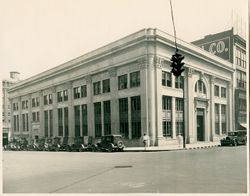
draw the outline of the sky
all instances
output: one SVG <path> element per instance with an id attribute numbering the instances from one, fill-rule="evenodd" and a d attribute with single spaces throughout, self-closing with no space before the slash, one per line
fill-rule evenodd
<path id="1" fill-rule="evenodd" d="M 0 0 L 0 56 L 1 78 L 9 78 L 9 71 L 16 71 L 20 72 L 20 78 L 25 79 L 54 67 L 98 48 L 123 37 L 145 28 L 157 28 L 170 34 L 173 35 L 173 26 L 171 18 L 170 0 Z M 172 0 L 177 37 L 183 40 L 190 42 L 201 38 L 208 34 L 212 34 L 230 29 L 238 21 L 238 26 L 244 23 L 247 24 L 248 5 L 248 0 Z"/>

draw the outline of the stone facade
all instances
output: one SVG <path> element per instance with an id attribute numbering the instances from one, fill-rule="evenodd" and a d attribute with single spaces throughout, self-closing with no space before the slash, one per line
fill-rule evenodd
<path id="1" fill-rule="evenodd" d="M 123 134 L 126 146 L 142 146 L 141 137 L 145 132 L 150 136 L 150 146 L 159 146 L 177 143 L 176 137 L 185 130 L 188 143 L 217 141 L 233 127 L 232 112 L 233 104 L 232 100 L 233 78 L 234 69 L 232 64 L 223 60 L 188 43 L 178 40 L 179 52 L 185 56 L 185 70 L 183 77 L 175 78 L 170 72 L 170 60 L 175 51 L 173 37 L 157 29 L 144 29 L 122 39 L 42 73 L 21 82 L 9 90 L 12 108 L 12 132 L 15 137 L 26 137 L 30 140 L 43 137 L 69 137 L 73 141 L 73 137 L 90 136 L 95 139 L 105 134 Z M 214 86 L 224 92 L 215 96 Z M 14 104 L 18 104 L 18 109 L 14 109 Z M 39 100 L 37 105 L 34 100 Z M 184 102 L 183 99 L 183 88 L 184 90 Z"/>

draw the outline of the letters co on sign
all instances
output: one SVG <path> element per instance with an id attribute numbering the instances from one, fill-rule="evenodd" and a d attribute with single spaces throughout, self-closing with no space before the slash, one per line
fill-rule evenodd
<path id="1" fill-rule="evenodd" d="M 200 46 L 205 50 L 208 51 L 213 54 L 222 58 L 226 60 L 229 60 L 230 56 L 230 38 L 228 37 L 229 38 L 225 38 L 218 40 L 216 40 L 212 42 L 206 43 Z"/>

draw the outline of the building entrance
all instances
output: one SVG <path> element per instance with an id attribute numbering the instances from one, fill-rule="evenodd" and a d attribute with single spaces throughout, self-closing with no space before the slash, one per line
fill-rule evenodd
<path id="1" fill-rule="evenodd" d="M 204 109 L 198 108 L 197 109 L 197 141 L 204 141 Z"/>

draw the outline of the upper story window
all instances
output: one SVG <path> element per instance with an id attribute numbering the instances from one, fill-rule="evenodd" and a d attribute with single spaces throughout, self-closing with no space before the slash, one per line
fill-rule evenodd
<path id="1" fill-rule="evenodd" d="M 197 93 L 206 94 L 206 88 L 204 82 L 202 80 L 198 80 L 195 85 L 195 92 Z"/>
<path id="2" fill-rule="evenodd" d="M 32 98 L 32 107 L 38 107 L 40 104 L 40 98 L 38 97 L 34 98 Z"/>
<path id="3" fill-rule="evenodd" d="M 58 102 L 62 102 L 63 100 L 63 93 L 64 92 L 61 91 L 57 92 L 57 100 Z"/>
<path id="4" fill-rule="evenodd" d="M 219 86 L 215 85 L 214 88 L 214 96 L 220 97 L 219 96 Z"/>
<path id="5" fill-rule="evenodd" d="M 94 95 L 97 95 L 101 93 L 101 85 L 100 81 L 93 83 L 93 89 Z"/>
<path id="6" fill-rule="evenodd" d="M 183 89 L 184 87 L 184 77 L 182 76 L 178 76 L 180 77 L 175 77 L 175 88 L 178 88 Z"/>
<path id="7" fill-rule="evenodd" d="M 111 92 L 110 91 L 110 79 L 105 79 L 107 80 L 103 80 L 102 83 L 103 89 L 103 93 Z"/>
<path id="8" fill-rule="evenodd" d="M 76 99 L 83 97 L 86 97 L 87 95 L 87 86 L 85 85 L 77 87 L 76 86 L 73 90 L 73 94 L 75 100 Z"/>
<path id="9" fill-rule="evenodd" d="M 22 109 L 27 109 L 28 107 L 28 100 L 24 100 L 23 102 L 22 100 Z"/>
<path id="10" fill-rule="evenodd" d="M 44 95 L 44 105 L 52 104 L 53 100 L 52 99 L 52 94 L 47 94 L 49 95 Z"/>
<path id="11" fill-rule="evenodd" d="M 246 52 L 238 47 L 236 47 L 235 56 L 235 61 L 236 65 L 239 65 L 241 67 L 246 68 Z"/>
<path id="12" fill-rule="evenodd" d="M 221 97 L 226 98 L 226 88 L 225 87 L 221 87 Z"/>
<path id="13" fill-rule="evenodd" d="M 80 87 L 76 87 L 73 89 L 74 99 L 76 99 L 80 98 L 80 93 L 81 95 L 80 91 Z"/>
<path id="14" fill-rule="evenodd" d="M 67 101 L 68 99 L 68 90 L 65 90 L 57 92 L 57 100 L 58 102 Z"/>
<path id="15" fill-rule="evenodd" d="M 13 111 L 18 111 L 18 103 L 13 103 Z"/>
<path id="16" fill-rule="evenodd" d="M 68 99 L 68 90 L 64 90 L 63 93 L 63 97 L 64 101 L 67 101 Z"/>
<path id="17" fill-rule="evenodd" d="M 162 72 L 162 86 L 165 86 L 172 87 L 172 77 L 171 73 L 163 71 Z"/>
<path id="18" fill-rule="evenodd" d="M 131 87 L 136 87 L 140 86 L 140 71 L 135 72 L 131 73 L 130 74 L 130 87 L 133 88 Z"/>
<path id="19" fill-rule="evenodd" d="M 240 88 L 246 88 L 246 73 L 245 73 L 241 71 L 238 71 L 237 69 L 237 87 Z"/>
<path id="20" fill-rule="evenodd" d="M 118 89 L 121 90 L 123 89 L 127 89 L 127 73 L 126 75 L 118 76 Z"/>

